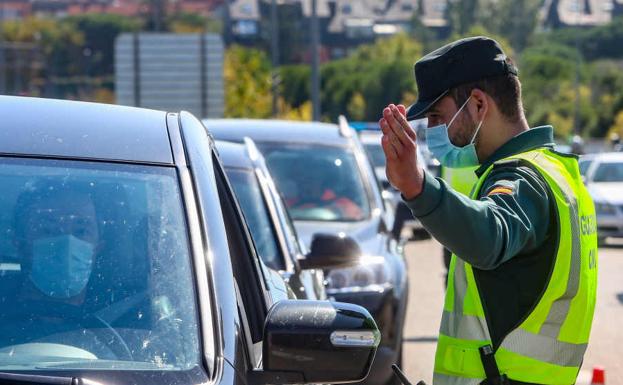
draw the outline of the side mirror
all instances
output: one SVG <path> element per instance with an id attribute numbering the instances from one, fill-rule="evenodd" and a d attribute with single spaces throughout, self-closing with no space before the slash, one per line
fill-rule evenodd
<path id="1" fill-rule="evenodd" d="M 263 345 L 263 371 L 251 372 L 251 383 L 292 384 L 359 382 L 367 377 L 380 341 L 380 333 L 377 326 L 369 312 L 361 306 L 337 302 L 321 301 L 288 300 L 276 303 L 270 310 L 265 323 Z"/>
<path id="2" fill-rule="evenodd" d="M 311 250 L 304 258 L 299 260 L 300 265 L 302 269 L 328 269 L 342 267 L 346 267 L 354 265 L 358 262 L 362 254 L 360 247 L 355 240 L 348 236 L 343 237 L 332 234 L 314 234 L 311 243 Z"/>

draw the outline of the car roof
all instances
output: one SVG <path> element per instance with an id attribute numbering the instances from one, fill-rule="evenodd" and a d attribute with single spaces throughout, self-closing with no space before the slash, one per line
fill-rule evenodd
<path id="1" fill-rule="evenodd" d="M 382 136 L 382 132 L 380 131 L 363 131 L 359 133 L 359 137 L 362 143 L 365 144 L 379 144 L 380 146 L 380 141 Z"/>
<path id="2" fill-rule="evenodd" d="M 623 152 L 606 152 L 608 153 L 603 153 L 589 154 L 582 156 L 581 159 L 591 160 L 599 162 L 623 162 Z"/>
<path id="3" fill-rule="evenodd" d="M 237 119 L 205 119 L 203 122 L 207 129 L 218 139 L 240 142 L 246 135 L 257 142 L 294 142 L 303 143 L 338 144 L 343 145 L 347 143 L 348 138 L 340 134 L 340 130 L 337 124 L 313 122 L 303 122 L 279 120 Z"/>
<path id="4" fill-rule="evenodd" d="M 90 159 L 154 163 L 173 164 L 172 150 L 168 135 L 165 112 L 139 108 L 93 103 L 28 97 L 0 96 L 0 111 L 3 127 L 0 131 L 0 154 Z"/>
<path id="5" fill-rule="evenodd" d="M 234 168 L 253 169 L 253 164 L 246 146 L 244 144 L 231 142 L 230 141 L 216 140 L 215 142 L 219 157 L 225 168 Z"/>

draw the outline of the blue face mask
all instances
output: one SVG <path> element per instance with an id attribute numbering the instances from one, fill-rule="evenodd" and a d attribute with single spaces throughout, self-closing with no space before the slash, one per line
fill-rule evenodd
<path id="1" fill-rule="evenodd" d="M 94 247 L 91 243 L 82 240 L 72 235 L 63 235 L 58 237 L 39 239 L 33 242 L 32 268 L 30 274 L 30 278 L 36 288 L 45 294 L 53 298 L 66 299 L 77 295 L 85 288 L 90 276 L 93 261 Z"/>
<path id="2" fill-rule="evenodd" d="M 443 124 L 430 128 L 426 130 L 426 140 L 429 149 L 442 165 L 451 168 L 461 168 L 477 166 L 479 162 L 476 151 L 474 141 L 482 125 L 483 121 L 479 123 L 470 143 L 463 147 L 458 147 L 453 144 L 450 139 L 448 133 L 449 128 L 456 118 L 461 112 L 471 98 L 471 95 L 453 117 L 448 125 Z"/>

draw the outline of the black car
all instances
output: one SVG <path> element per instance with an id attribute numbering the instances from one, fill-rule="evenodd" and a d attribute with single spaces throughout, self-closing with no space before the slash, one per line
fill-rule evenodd
<path id="1" fill-rule="evenodd" d="M 382 339 L 372 371 L 367 382 L 377 384 L 385 383 L 392 380 L 391 364 L 401 360 L 403 327 L 407 303 L 408 287 L 406 266 L 402 252 L 390 231 L 392 227 L 390 211 L 386 207 L 373 169 L 355 132 L 343 120 L 340 125 L 320 123 L 308 123 L 266 120 L 204 120 L 204 125 L 218 139 L 241 142 L 246 137 L 251 138 L 262 153 L 278 188 L 283 195 L 300 237 L 305 244 L 311 245 L 313 233 L 323 232 L 352 237 L 357 241 L 363 252 L 362 261 L 356 266 L 328 270 L 326 274 L 328 281 L 327 294 L 335 300 L 363 305 L 372 313 L 382 333 Z"/>
<path id="2" fill-rule="evenodd" d="M 219 156 L 229 180 L 237 197 L 254 240 L 259 256 L 268 267 L 279 272 L 291 288 L 295 297 L 301 299 L 326 299 L 323 269 L 356 264 L 358 260 L 358 255 L 351 261 L 341 259 L 325 260 L 323 264 L 317 265 L 318 259 L 306 259 L 306 246 L 299 241 L 294 227 L 265 163 L 264 158 L 251 140 L 247 139 L 244 144 L 221 141 L 216 141 Z M 315 247 L 330 251 L 336 244 L 338 249 L 343 240 L 335 236 L 317 236 Z"/>
<path id="3" fill-rule="evenodd" d="M 214 143 L 200 122 L 187 112 L 173 113 L 108 105 L 29 98 L 0 97 L 3 128 L 0 132 L 0 214 L 0 383 L 57 384 L 238 384 L 325 383 L 359 380 L 367 376 L 380 335 L 371 315 L 361 307 L 324 301 L 288 300 L 284 281 L 265 267 L 257 255 L 245 223 L 217 156 Z M 346 259 L 354 254 L 345 241 L 342 246 Z M 324 260 L 326 256 L 313 251 L 306 258 Z"/>

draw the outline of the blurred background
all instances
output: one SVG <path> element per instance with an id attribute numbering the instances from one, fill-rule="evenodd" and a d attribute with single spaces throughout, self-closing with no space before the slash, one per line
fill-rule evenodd
<path id="1" fill-rule="evenodd" d="M 592 368 L 605 365 L 612 383 L 623 383 L 623 332 L 618 322 L 623 316 L 623 292 L 619 281 L 623 264 L 623 154 L 598 154 L 623 150 L 619 137 L 623 135 L 623 0 L 188 0 L 0 0 L 0 94 L 18 95 L 113 103 L 174 111 L 184 109 L 202 118 L 248 118 L 335 122 L 343 114 L 354 128 L 376 130 L 371 137 L 361 136 L 366 147 L 380 152 L 377 120 L 388 103 L 411 104 L 417 97 L 412 65 L 423 55 L 459 37 L 487 35 L 497 39 L 519 68 L 528 125 L 553 124 L 559 150 L 587 154 L 579 160 L 582 173 L 596 203 L 600 233 L 600 291 L 591 340 L 578 384 L 590 384 Z M 412 380 L 423 378 L 430 382 L 445 281 L 441 245 L 432 239 L 413 239 L 404 247 L 410 283 L 403 341 L 405 369 Z M 383 155 L 375 165 L 381 180 L 384 176 Z"/>
<path id="2" fill-rule="evenodd" d="M 485 34 L 496 38 L 519 66 L 529 124 L 553 124 L 560 143 L 570 143 L 577 134 L 590 146 L 605 147 L 611 134 L 623 135 L 623 0 L 611 0 L 249 0 L 1 0 L 0 5 L 0 93 L 71 99 L 167 108 L 167 101 L 190 92 L 197 94 L 186 101 L 186 108 L 204 117 L 285 118 L 289 119 L 335 121 L 341 113 L 352 121 L 376 121 L 387 103 L 412 103 L 417 97 L 412 67 L 417 58 L 443 44 L 459 37 Z M 181 40 L 170 40 L 168 48 L 154 33 L 179 36 Z M 195 73 L 187 64 L 197 62 Z M 191 51 L 181 51 L 185 43 Z M 154 79 L 168 84 L 152 84 Z"/>

